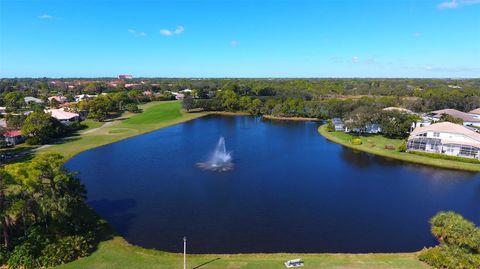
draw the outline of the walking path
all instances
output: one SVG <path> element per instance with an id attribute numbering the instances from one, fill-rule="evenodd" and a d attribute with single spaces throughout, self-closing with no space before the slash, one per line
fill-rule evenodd
<path id="1" fill-rule="evenodd" d="M 92 133 L 96 131 L 106 127 L 114 123 L 115 122 L 117 122 L 117 120 L 114 120 L 107 122 L 102 125 L 102 126 L 81 132 L 81 134 L 87 134 Z"/>

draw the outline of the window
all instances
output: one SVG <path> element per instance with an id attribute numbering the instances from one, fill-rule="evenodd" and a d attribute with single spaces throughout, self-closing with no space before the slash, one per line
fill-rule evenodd
<path id="1" fill-rule="evenodd" d="M 433 135 L 435 137 L 440 137 L 440 133 L 436 132 L 434 132 Z"/>

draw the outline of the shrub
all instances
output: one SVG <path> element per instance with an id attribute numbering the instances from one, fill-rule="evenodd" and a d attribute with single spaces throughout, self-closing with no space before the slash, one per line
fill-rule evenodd
<path id="1" fill-rule="evenodd" d="M 6 249 L 3 244 L 0 244 L 0 265 L 8 263 L 7 262 L 9 254 L 7 250 Z"/>
<path id="2" fill-rule="evenodd" d="M 390 150 L 395 150 L 396 148 L 396 146 L 391 144 L 386 144 L 384 147 L 385 149 Z"/>
<path id="3" fill-rule="evenodd" d="M 438 239 L 440 245 L 435 247 L 422 250 L 417 258 L 436 268 L 457 269 L 455 268 L 470 269 L 476 269 L 480 268 L 480 229 L 476 227 L 473 223 L 465 219 L 460 215 L 453 212 L 440 212 L 430 220 L 432 234 Z"/>
<path id="4" fill-rule="evenodd" d="M 127 111 L 135 113 L 140 112 L 139 108 L 138 108 L 137 104 L 131 103 L 129 105 L 128 103 L 125 107 L 125 108 Z"/>
<path id="5" fill-rule="evenodd" d="M 442 243 L 456 246 L 473 251 L 474 252 L 480 253 L 480 230 L 471 222 L 465 219 L 460 215 L 453 212 L 440 212 L 430 220 L 432 234 Z"/>
<path id="6" fill-rule="evenodd" d="M 330 119 L 327 124 L 326 129 L 328 132 L 334 132 L 335 130 L 335 128 L 332 121 Z"/>
<path id="7" fill-rule="evenodd" d="M 68 236 L 58 240 L 57 242 L 47 245 L 42 251 L 41 256 L 39 260 L 40 265 L 46 267 L 51 267 L 55 266 L 72 261 L 78 258 L 87 256 L 93 247 L 89 238 L 82 236 Z"/>
<path id="8" fill-rule="evenodd" d="M 422 250 L 418 256 L 419 260 L 423 261 L 427 263 L 435 268 L 451 268 L 476 269 L 480 268 L 480 254 L 475 254 L 469 253 L 465 250 L 461 248 L 444 245 L 439 246 Z"/>
<path id="9" fill-rule="evenodd" d="M 362 140 L 360 138 L 356 137 L 354 137 L 353 139 L 352 137 L 351 143 L 354 145 L 360 145 L 362 144 Z"/>
<path id="10" fill-rule="evenodd" d="M 407 143 L 408 142 L 404 141 L 399 145 L 398 150 L 398 151 L 402 152 L 406 152 L 407 150 Z"/>
<path id="11" fill-rule="evenodd" d="M 423 156 L 436 159 L 441 159 L 457 161 L 465 162 L 469 163 L 480 164 L 480 160 L 475 159 L 471 158 L 462 157 L 446 155 L 442 154 L 431 153 L 418 151 L 409 151 L 409 153 L 421 156 Z"/>
<path id="12" fill-rule="evenodd" d="M 26 242 L 22 244 L 17 246 L 16 246 L 9 257 L 8 262 L 8 268 L 11 269 L 23 268 L 24 269 L 32 269 L 38 267 L 38 263 L 36 257 L 35 259 L 36 246 L 31 244 L 30 242 Z"/>

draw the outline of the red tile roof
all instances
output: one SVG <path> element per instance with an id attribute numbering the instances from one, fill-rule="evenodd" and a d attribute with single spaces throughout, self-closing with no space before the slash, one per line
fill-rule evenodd
<path id="1" fill-rule="evenodd" d="M 6 137 L 15 137 L 22 136 L 22 132 L 19 130 L 15 130 L 11 131 L 7 131 L 4 135 Z"/>

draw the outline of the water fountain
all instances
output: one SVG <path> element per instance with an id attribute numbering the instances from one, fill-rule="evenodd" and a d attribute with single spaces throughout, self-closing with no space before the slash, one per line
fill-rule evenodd
<path id="1" fill-rule="evenodd" d="M 227 152 L 225 144 L 225 140 L 223 136 L 220 137 L 213 153 L 210 159 L 206 162 L 197 163 L 197 166 L 203 169 L 213 171 L 223 172 L 227 171 L 232 170 L 234 166 L 232 162 L 232 157 L 231 152 Z"/>

